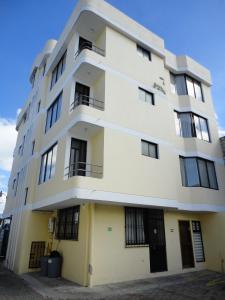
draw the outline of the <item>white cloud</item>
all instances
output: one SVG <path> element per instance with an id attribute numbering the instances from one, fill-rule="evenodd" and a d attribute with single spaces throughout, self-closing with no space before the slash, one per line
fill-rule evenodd
<path id="1" fill-rule="evenodd" d="M 23 109 L 19 108 L 17 110 L 17 117 L 19 115 L 22 110 Z"/>
<path id="2" fill-rule="evenodd" d="M 0 134 L 1 138 L 0 153 L 0 169 L 7 171 L 10 171 L 11 169 L 13 158 L 13 152 L 15 145 L 17 136 L 17 132 L 15 128 L 16 123 L 15 120 L 10 120 L 2 118 L 0 118 Z"/>
<path id="3" fill-rule="evenodd" d="M 224 137 L 225 135 L 225 129 L 224 129 L 219 126 L 219 135 L 220 137 Z"/>

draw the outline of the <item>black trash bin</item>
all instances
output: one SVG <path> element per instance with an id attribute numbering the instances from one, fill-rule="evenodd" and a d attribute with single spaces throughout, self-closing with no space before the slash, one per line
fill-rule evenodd
<path id="1" fill-rule="evenodd" d="M 42 256 L 40 259 L 41 271 L 41 275 L 43 276 L 47 276 L 48 274 L 48 262 L 49 256 Z"/>
<path id="2" fill-rule="evenodd" d="M 62 258 L 62 257 L 58 251 L 52 251 L 49 257 L 48 258 L 48 277 L 52 278 L 56 278 L 61 276 Z"/>

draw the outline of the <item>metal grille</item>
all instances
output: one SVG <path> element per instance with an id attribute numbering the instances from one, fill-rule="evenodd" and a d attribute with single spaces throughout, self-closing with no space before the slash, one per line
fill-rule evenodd
<path id="1" fill-rule="evenodd" d="M 125 207 L 125 230 L 126 246 L 144 246 L 148 244 L 147 239 L 148 234 L 146 231 L 147 227 L 145 226 L 144 225 L 146 218 L 146 210 L 143 208 L 141 208 Z"/>
<path id="2" fill-rule="evenodd" d="M 43 255 L 44 257 L 45 247 L 45 241 L 33 241 L 31 244 L 30 258 L 29 261 L 29 268 L 40 268 L 40 259 Z"/>
<path id="3" fill-rule="evenodd" d="M 57 237 L 58 239 L 69 240 L 78 240 L 79 219 L 80 207 L 81 206 L 75 206 L 68 208 L 59 210 L 58 215 L 58 220 Z"/>
<path id="4" fill-rule="evenodd" d="M 193 238 L 194 244 L 194 248 L 195 258 L 196 262 L 204 262 L 205 260 L 204 250 L 202 236 L 200 221 L 192 221 Z"/>

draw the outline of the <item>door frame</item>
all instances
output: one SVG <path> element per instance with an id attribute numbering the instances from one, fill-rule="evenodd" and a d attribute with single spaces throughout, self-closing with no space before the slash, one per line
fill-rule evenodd
<path id="1" fill-rule="evenodd" d="M 193 240 L 192 227 L 191 220 L 189 219 L 178 219 L 177 222 L 178 220 L 178 224 L 179 240 L 180 247 L 181 261 L 182 269 L 187 269 L 191 269 L 196 267 L 195 261 L 195 257 L 193 245 Z M 187 267 L 185 268 L 183 265 L 182 255 L 181 240 L 180 228 L 179 223 L 182 222 L 187 222 L 189 223 L 190 233 L 191 243 L 192 249 L 193 263 L 193 267 L 189 267 L 189 268 Z"/>

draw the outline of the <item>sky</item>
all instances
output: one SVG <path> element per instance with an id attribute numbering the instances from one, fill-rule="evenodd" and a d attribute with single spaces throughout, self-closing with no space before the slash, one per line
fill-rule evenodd
<path id="1" fill-rule="evenodd" d="M 0 104 L 0 134 L 1 138 L 0 151 L 0 189 L 7 193 L 7 184 L 12 162 L 12 154 L 16 139 L 15 122 L 18 111 L 23 105 L 31 88 L 28 78 L 33 61 L 37 53 L 41 51 L 46 41 L 51 38 L 57 39 L 62 31 L 77 2 L 77 0 L 0 0 L 0 32 L 1 36 L 0 59 L 0 83 L 1 89 Z M 213 83 L 212 92 L 214 103 L 221 135 L 225 133 L 225 107 L 224 103 L 225 95 L 225 0 L 112 0 L 108 0 L 108 2 L 164 39 L 166 48 L 177 55 L 188 55 L 202 64 L 211 71 Z M 0 214 L 3 207 L 4 197 L 0 201 Z"/>

